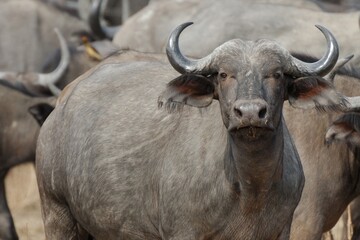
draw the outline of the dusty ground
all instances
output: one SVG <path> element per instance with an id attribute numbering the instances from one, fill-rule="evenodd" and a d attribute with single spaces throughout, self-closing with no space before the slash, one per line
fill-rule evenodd
<path id="1" fill-rule="evenodd" d="M 6 183 L 8 202 L 13 215 L 17 232 L 21 240 L 45 240 L 43 225 L 41 217 L 39 194 L 38 193 L 34 168 L 33 164 L 29 163 L 18 166 L 12 169 L 8 174 L 6 179 Z"/>

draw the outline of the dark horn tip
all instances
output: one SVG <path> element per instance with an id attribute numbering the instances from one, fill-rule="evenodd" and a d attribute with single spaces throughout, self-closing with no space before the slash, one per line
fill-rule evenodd
<path id="1" fill-rule="evenodd" d="M 179 25 L 178 28 L 182 28 L 183 29 L 187 27 L 188 26 L 192 25 L 194 22 L 186 22 L 184 23 Z"/>
<path id="2" fill-rule="evenodd" d="M 169 44 L 173 42 L 171 41 L 176 41 L 183 30 L 189 26 L 193 24 L 193 22 L 187 22 L 182 24 L 181 24 L 174 29 L 170 35 L 169 42 Z"/>
<path id="3" fill-rule="evenodd" d="M 339 53 L 339 47 L 336 39 L 332 33 L 325 27 L 321 25 L 315 25 L 322 33 L 326 39 L 326 43 L 327 47 L 325 54 L 318 61 L 309 63 L 310 62 L 304 62 L 299 59 L 295 60 L 296 64 L 294 65 L 298 65 L 297 74 L 302 75 L 313 75 L 324 76 L 331 72 L 336 65 L 338 61 Z"/>
<path id="4" fill-rule="evenodd" d="M 319 29 L 323 32 L 323 31 L 327 31 L 330 32 L 327 28 L 319 24 L 315 24 L 315 28 L 316 27 Z"/>
<path id="5" fill-rule="evenodd" d="M 324 30 L 322 29 L 324 29 L 328 30 L 323 26 L 318 24 L 315 24 L 316 27 L 322 31 Z"/>
<path id="6" fill-rule="evenodd" d="M 351 60 L 354 56 L 354 54 L 352 54 L 344 58 L 347 62 L 348 61 Z"/>
<path id="7" fill-rule="evenodd" d="M 185 28 L 193 24 L 193 22 L 185 22 L 187 23 L 183 23 L 176 27 L 173 31 L 170 36 L 171 37 L 175 35 L 179 35 Z"/>
<path id="8" fill-rule="evenodd" d="M 330 37 L 335 40 L 335 38 L 333 34 L 332 34 L 330 30 L 329 30 L 325 27 L 321 25 L 316 24 L 315 27 L 316 27 L 324 34 L 326 38 Z"/>

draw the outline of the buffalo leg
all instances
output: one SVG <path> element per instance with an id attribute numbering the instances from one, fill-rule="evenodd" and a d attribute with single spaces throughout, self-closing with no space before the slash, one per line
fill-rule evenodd
<path id="1" fill-rule="evenodd" d="M 0 239 L 5 240 L 16 240 L 19 238 L 18 237 L 16 233 L 14 224 L 8 205 L 6 200 L 5 189 L 5 185 L 4 181 L 5 179 L 6 171 L 0 171 Z"/>
<path id="2" fill-rule="evenodd" d="M 77 223 L 71 214 L 70 210 L 66 205 L 51 197 L 45 196 L 41 196 L 41 203 L 46 239 L 53 240 L 65 240 L 63 239 L 72 240 L 80 240 L 84 239 L 79 232 L 79 229 Z"/>

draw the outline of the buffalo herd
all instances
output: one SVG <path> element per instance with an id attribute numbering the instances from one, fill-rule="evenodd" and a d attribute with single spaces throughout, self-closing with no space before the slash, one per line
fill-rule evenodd
<path id="1" fill-rule="evenodd" d="M 355 0 L 56 0 L 0 0 L 0 122 L 0 240 L 35 239 L 59 240 L 70 239 L 188 240 L 192 239 L 281 240 L 360 240 L 360 2 Z M 28 216 L 14 216 L 13 207 L 16 203 L 10 195 L 17 191 L 27 191 L 31 186 L 36 190 L 22 198 L 34 198 L 37 214 L 42 216 L 40 226 L 26 219 L 26 231 L 20 227 L 19 220 Z M 24 163 L 30 165 L 16 177 L 26 181 L 20 184 L 10 180 L 11 170 Z M 35 170 L 36 182 L 29 182 L 22 176 Z M 37 228 L 38 235 L 31 236 L 31 228 Z"/>

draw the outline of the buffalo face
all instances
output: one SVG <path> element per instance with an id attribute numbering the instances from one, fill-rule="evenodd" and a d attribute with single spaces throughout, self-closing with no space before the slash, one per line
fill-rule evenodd
<path id="1" fill-rule="evenodd" d="M 257 44 L 247 43 L 239 44 L 241 51 L 230 58 L 226 57 L 219 65 L 218 71 L 216 75 L 216 95 L 219 101 L 223 119 L 225 125 L 230 132 L 253 138 L 256 138 L 264 134 L 271 133 L 281 120 L 281 113 L 282 105 L 286 95 L 287 81 L 281 61 L 276 54 L 272 54 L 268 51 L 261 51 L 254 55 L 250 55 L 252 51 L 257 51 Z"/>
<path id="2" fill-rule="evenodd" d="M 226 127 L 231 134 L 235 134 L 252 139 L 257 139 L 265 134 L 272 134 L 281 121 L 283 101 L 288 100 L 292 106 L 303 108 L 316 107 L 321 109 L 332 108 L 345 104 L 344 98 L 336 92 L 332 84 L 321 77 L 327 74 L 335 65 L 338 55 L 338 49 L 336 41 L 330 32 L 323 27 L 319 27 L 326 37 L 328 44 L 328 49 L 325 55 L 318 61 L 314 63 L 306 63 L 295 58 L 285 49 L 273 41 L 264 39 L 253 42 L 247 42 L 237 39 L 226 42 L 214 50 L 210 55 L 198 60 L 190 59 L 181 54 L 178 44 L 178 38 L 181 31 L 190 24 L 189 23 L 178 26 L 170 37 L 167 49 L 169 60 L 173 67 L 183 75 L 171 81 L 159 99 L 160 106 L 164 104 L 171 110 L 177 109 L 185 104 L 197 107 L 207 107 L 215 98 L 219 101 L 223 120 Z"/>

